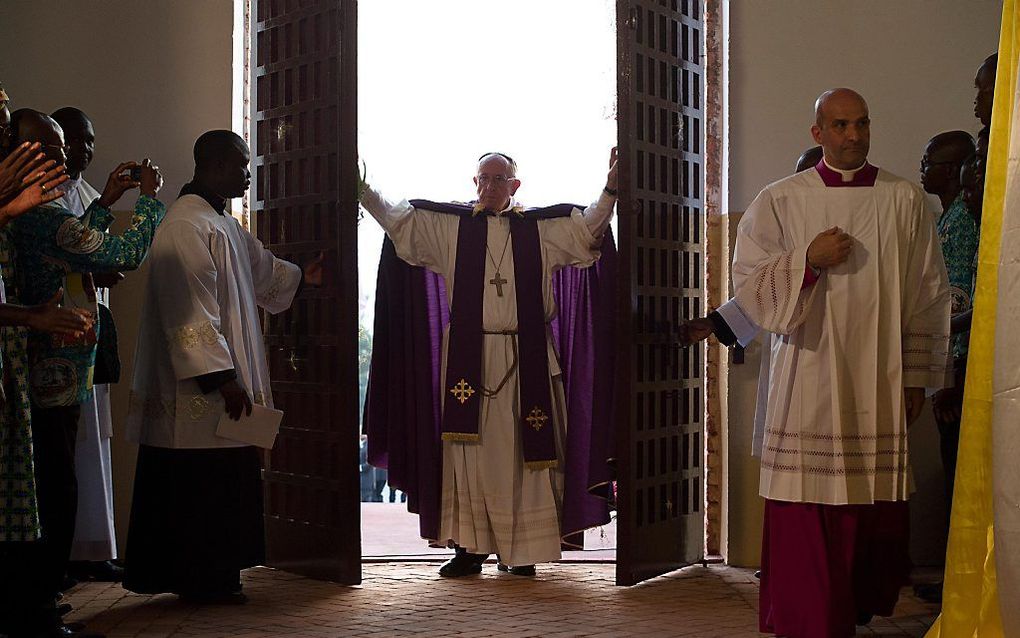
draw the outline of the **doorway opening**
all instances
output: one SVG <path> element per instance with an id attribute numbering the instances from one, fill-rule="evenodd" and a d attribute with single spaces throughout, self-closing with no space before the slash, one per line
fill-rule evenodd
<path id="1" fill-rule="evenodd" d="M 468 201 L 474 198 L 473 178 L 477 156 L 490 151 L 504 152 L 517 160 L 522 185 L 516 197 L 531 207 L 571 201 L 583 206 L 597 198 L 605 179 L 609 150 L 617 142 L 616 101 L 617 84 L 616 7 L 615 0 L 524 0 L 511 5 L 458 0 L 439 3 L 395 0 L 384 3 L 361 3 L 358 8 L 358 146 L 371 185 L 392 199 L 421 198 L 439 201 Z M 452 550 L 428 548 L 419 536 L 417 515 L 408 513 L 401 494 L 386 483 L 385 471 L 362 463 L 362 558 L 433 558 Z M 371 353 L 376 277 L 384 232 L 367 214 L 358 228 L 359 322 L 362 407 Z M 564 560 L 614 560 L 616 542 L 615 523 L 586 532 L 584 551 L 564 552 Z"/>

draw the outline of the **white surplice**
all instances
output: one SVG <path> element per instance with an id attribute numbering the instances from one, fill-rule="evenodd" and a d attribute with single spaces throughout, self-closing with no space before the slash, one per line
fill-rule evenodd
<path id="1" fill-rule="evenodd" d="M 116 558 L 110 439 L 113 434 L 109 385 L 95 385 L 89 399 L 81 405 L 75 456 L 75 466 L 78 485 L 78 506 L 71 560 L 103 561 Z M 65 193 L 56 203 L 79 218 L 83 217 L 87 209 L 100 195 L 82 176 L 61 186 Z M 109 307 L 109 289 L 97 289 L 98 301 Z"/>
<path id="2" fill-rule="evenodd" d="M 947 381 L 949 318 L 948 282 L 932 216 L 925 210 L 923 193 L 913 184 L 880 169 L 874 186 L 827 187 L 816 170 L 809 170 L 768 185 L 755 199 L 739 224 L 733 262 L 733 278 L 738 304 L 752 322 L 774 333 L 760 477 L 760 495 L 773 500 L 830 504 L 866 504 L 907 499 L 911 491 L 903 387 L 941 388 Z M 825 270 L 814 286 L 803 287 L 807 247 L 819 233 L 837 225 L 853 238 L 854 245 L 847 262 Z"/>
<path id="3" fill-rule="evenodd" d="M 439 534 L 441 543 L 454 542 L 472 553 L 497 554 L 508 565 L 528 565 L 560 559 L 560 517 L 564 485 L 563 448 L 567 424 L 561 372 L 552 342 L 548 340 L 548 355 L 553 402 L 553 418 L 559 463 L 556 468 L 533 470 L 524 466 L 519 435 L 520 410 L 518 372 L 507 375 L 512 366 L 515 335 L 485 334 L 483 344 L 483 387 L 494 391 L 506 377 L 506 383 L 493 397 L 482 396 L 478 443 L 443 441 L 442 503 Z M 406 201 L 390 202 L 369 188 L 362 199 L 363 206 L 376 218 L 392 240 L 399 256 L 410 264 L 423 266 L 445 277 L 448 301 L 453 300 L 459 216 L 414 208 Z M 575 209 L 570 216 L 538 222 L 543 271 L 543 297 L 546 322 L 557 314 L 551 284 L 552 273 L 565 266 L 589 267 L 598 259 L 602 235 L 611 217 L 616 198 L 603 193 L 598 201 L 583 211 Z M 489 333 L 518 330 L 513 254 L 507 217 L 488 217 L 487 247 L 482 305 L 483 330 Z M 446 388 L 445 378 L 448 328 L 443 337 L 442 388 Z M 498 271 L 505 280 L 502 297 L 490 282 Z M 504 213 L 519 205 L 513 200 Z"/>
<path id="4" fill-rule="evenodd" d="M 135 357 L 134 374 L 127 426 L 129 441 L 151 446 L 180 449 L 239 447 L 245 445 L 215 435 L 216 426 L 225 406 L 218 391 L 203 395 L 194 377 L 234 368 L 238 382 L 256 402 L 272 408 L 269 371 L 257 307 L 276 314 L 290 307 L 303 275 L 299 266 L 277 258 L 229 214 L 218 214 L 200 195 L 183 195 L 170 207 L 149 251 L 149 272 Z"/>

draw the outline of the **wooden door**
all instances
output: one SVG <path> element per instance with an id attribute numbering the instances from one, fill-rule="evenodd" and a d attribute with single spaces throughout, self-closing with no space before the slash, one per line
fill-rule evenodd
<path id="1" fill-rule="evenodd" d="M 358 340 L 356 154 L 357 0 L 253 0 L 252 22 L 253 150 L 254 193 L 252 222 L 258 236 L 276 255 L 302 265 L 323 252 L 332 275 L 324 288 L 303 288 L 290 310 L 264 319 L 264 332 L 269 356 L 275 403 L 285 413 L 283 425 L 265 471 L 268 563 L 310 577 L 350 584 L 360 583 L 360 498 L 358 464 Z"/>
<path id="2" fill-rule="evenodd" d="M 618 458 L 618 545 L 617 584 L 630 585 L 702 559 L 704 551 L 702 348 L 680 349 L 675 340 L 680 321 L 702 315 L 702 221 L 703 73 L 701 0 L 619 0 L 618 5 L 618 111 L 620 162 L 619 222 L 620 276 L 619 314 L 623 336 L 617 358 L 620 390 Z"/>

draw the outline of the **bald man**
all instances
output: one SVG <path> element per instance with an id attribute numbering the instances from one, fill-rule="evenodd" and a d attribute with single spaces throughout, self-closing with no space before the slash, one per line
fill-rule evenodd
<path id="1" fill-rule="evenodd" d="M 997 67 L 997 52 L 987 57 L 981 64 L 976 73 L 974 83 L 976 91 L 974 102 L 974 114 L 980 121 L 982 125 L 986 127 L 990 126 L 991 122 Z"/>
<path id="2" fill-rule="evenodd" d="M 195 174 L 171 208 L 154 241 L 136 351 L 131 403 L 126 424 L 129 440 L 140 444 L 127 542 L 124 587 L 145 594 L 172 593 L 198 604 L 241 604 L 248 600 L 241 590 L 240 570 L 264 563 L 263 511 L 260 452 L 252 444 L 217 435 L 217 426 L 225 415 L 234 420 L 253 413 L 253 404 L 272 409 L 273 401 L 259 309 L 275 314 L 289 308 L 301 284 L 318 285 L 322 282 L 321 258 L 303 268 L 275 257 L 225 209 L 230 199 L 242 196 L 250 186 L 250 152 L 244 141 L 230 130 L 212 130 L 199 137 L 194 146 Z"/>
<path id="3" fill-rule="evenodd" d="M 946 353 L 949 331 L 949 288 L 932 216 L 926 211 L 924 195 L 916 186 L 868 163 L 871 118 L 864 98 L 848 88 L 824 92 L 817 101 L 812 135 L 823 150 L 823 159 L 815 168 L 767 185 L 750 206 L 739 223 L 733 261 L 734 298 L 752 323 L 774 334 L 761 460 L 760 493 L 765 499 L 759 629 L 791 638 L 854 636 L 855 624 L 868 622 L 873 614 L 890 615 L 909 573 L 908 538 L 910 475 L 906 428 L 920 415 L 926 388 L 944 388 L 948 375 Z"/>

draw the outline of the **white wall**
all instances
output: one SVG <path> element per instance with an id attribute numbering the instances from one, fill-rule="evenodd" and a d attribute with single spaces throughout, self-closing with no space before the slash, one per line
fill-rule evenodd
<path id="1" fill-rule="evenodd" d="M 982 60 L 996 49 L 1001 5 L 998 0 L 859 0 L 853 3 L 831 0 L 733 0 L 729 6 L 729 72 L 728 211 L 743 211 L 763 186 L 792 172 L 797 156 L 813 144 L 809 133 L 814 98 L 828 87 L 847 86 L 858 90 L 869 102 L 872 119 L 871 162 L 915 182 L 924 143 L 935 133 L 956 128 L 975 132 L 981 127 L 973 115 L 973 75 Z M 757 495 L 757 464 L 748 456 L 759 358 L 756 345 L 743 365 L 729 368 L 729 484 L 728 559 L 736 565 L 754 565 L 759 561 L 761 505 Z M 918 489 L 912 504 L 912 556 L 918 564 L 938 563 L 943 511 L 941 500 L 942 479 L 935 426 L 927 410 L 925 418 L 914 426 L 910 440 Z"/>
<path id="2" fill-rule="evenodd" d="M 13 100 L 13 108 L 28 107 L 47 112 L 66 105 L 82 108 L 93 120 L 97 135 L 96 157 L 86 176 L 100 191 L 116 163 L 150 157 L 160 166 L 167 181 L 159 198 L 170 204 L 192 173 L 192 145 L 199 134 L 213 128 L 231 128 L 233 0 L 4 0 L 0 6 L 0 80 Z M 122 540 L 126 532 L 136 450 L 122 439 L 143 279 L 141 272 L 132 274 L 113 291 L 112 304 L 119 332 L 123 374 L 121 383 L 114 388 L 114 471 L 118 535 Z M 129 193 L 115 208 L 126 211 L 133 206 L 135 196 Z"/>

